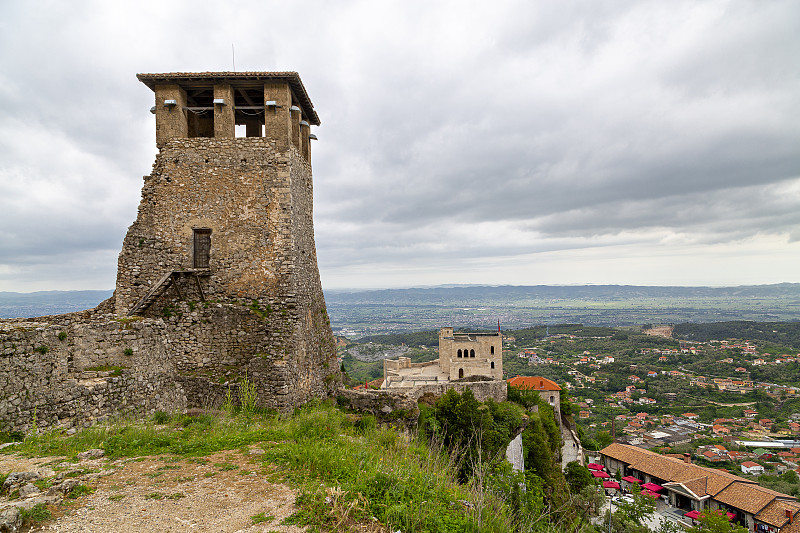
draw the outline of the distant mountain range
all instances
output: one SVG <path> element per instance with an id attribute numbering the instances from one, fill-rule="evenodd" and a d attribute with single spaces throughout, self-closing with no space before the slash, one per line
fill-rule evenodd
<path id="1" fill-rule="evenodd" d="M 461 286 L 376 290 L 331 290 L 325 292 L 329 315 L 335 331 L 353 337 L 435 329 L 442 326 L 488 328 L 500 321 L 504 327 L 513 328 L 571 323 L 613 327 L 652 324 L 705 323 L 742 320 L 757 321 L 800 321 L 800 284 L 784 284 L 726 287 L 640 286 L 614 285 L 552 286 Z"/>
<path id="2" fill-rule="evenodd" d="M 73 312 L 93 308 L 113 294 L 113 290 L 87 290 L 85 291 L 43 291 L 28 293 L 4 292 L 0 291 L 0 318 L 33 317 Z"/>
<path id="3" fill-rule="evenodd" d="M 800 283 L 782 283 L 780 284 L 727 287 L 638 286 L 620 285 L 595 285 L 561 286 L 556 285 L 516 286 L 509 285 L 493 286 L 446 286 L 419 288 L 368 290 L 325 290 L 326 300 L 338 303 L 399 303 L 410 304 L 416 302 L 434 305 L 438 300 L 450 304 L 459 299 L 472 304 L 476 301 L 493 301 L 502 300 L 517 301 L 549 299 L 628 300 L 664 298 L 800 298 Z"/>
<path id="4" fill-rule="evenodd" d="M 334 328 L 354 328 L 370 334 L 436 328 L 443 324 L 489 327 L 500 318 L 504 325 L 522 327 L 533 324 L 581 323 L 589 325 L 615 326 L 631 324 L 729 321 L 733 320 L 784 321 L 800 320 L 800 283 L 727 287 L 642 286 L 610 285 L 555 286 L 551 285 L 521 286 L 485 286 L 475 285 L 373 290 L 326 290 L 325 295 Z M 92 308 L 113 294 L 112 290 L 87 291 L 46 291 L 30 293 L 0 292 L 0 318 L 45 316 Z"/>

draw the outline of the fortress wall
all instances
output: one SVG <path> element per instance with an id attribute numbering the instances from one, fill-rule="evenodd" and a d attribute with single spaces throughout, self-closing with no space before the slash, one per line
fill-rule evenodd
<path id="1" fill-rule="evenodd" d="M 292 143 L 289 147 L 291 166 L 290 172 L 292 216 L 291 236 L 293 236 L 291 282 L 294 291 L 295 307 L 290 309 L 295 320 L 293 340 L 294 351 L 288 370 L 294 381 L 292 389 L 294 403 L 302 403 L 314 397 L 326 397 L 341 386 L 341 376 L 336 357 L 336 343 L 331 328 L 318 269 L 313 224 L 313 185 L 311 164 Z"/>
<path id="2" fill-rule="evenodd" d="M 164 324 L 158 320 L 125 321 L 85 312 L 37 319 L 17 319 L 0 321 L 0 422 L 3 431 L 29 431 L 35 422 L 41 428 L 51 426 L 70 427 L 87 425 L 96 420 L 118 413 L 146 413 L 158 410 L 178 411 L 185 407 L 185 395 L 175 380 L 172 366 L 168 359 L 168 340 L 163 336 Z M 117 370 L 99 370 L 95 367 L 122 367 Z"/>
<path id="3" fill-rule="evenodd" d="M 453 382 L 419 385 L 407 388 L 393 387 L 389 392 L 400 394 L 404 394 L 412 399 L 417 400 L 425 394 L 432 394 L 437 397 L 443 396 L 449 389 L 453 389 L 461 395 L 466 389 L 471 389 L 474 395 L 477 400 L 483 402 L 490 398 L 497 402 L 501 402 L 507 400 L 507 385 L 505 381 L 480 381 L 476 382 Z"/>
<path id="4" fill-rule="evenodd" d="M 264 300 L 260 302 L 200 303 L 176 302 L 169 317 L 124 317 L 87 312 L 33 319 L 0 320 L 0 429 L 7 431 L 28 431 L 35 417 L 38 427 L 59 426 L 66 427 L 81 426 L 114 414 L 151 413 L 157 410 L 180 411 L 188 407 L 217 408 L 224 401 L 229 385 L 236 398 L 237 384 L 244 377 L 256 384 L 260 406 L 285 411 L 315 396 L 326 397 L 338 385 L 335 355 L 328 367 L 315 363 L 312 356 L 318 356 L 311 345 L 304 360 L 295 363 L 294 330 L 305 331 L 291 315 L 285 302 Z M 313 369 L 304 374 L 296 369 L 306 363 Z M 122 367 L 99 371 L 95 367 Z"/>

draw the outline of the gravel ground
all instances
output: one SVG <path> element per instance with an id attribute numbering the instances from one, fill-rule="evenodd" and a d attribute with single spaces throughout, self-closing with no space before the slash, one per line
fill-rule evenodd
<path id="1" fill-rule="evenodd" d="M 30 531 L 98 533 L 222 532 L 239 533 L 274 532 L 289 533 L 305 531 L 305 528 L 279 525 L 282 520 L 294 512 L 295 491 L 284 484 L 272 467 L 262 465 L 258 458 L 263 451 L 254 446 L 246 455 L 236 451 L 221 452 L 198 460 L 168 457 L 150 457 L 110 461 L 101 458 L 81 462 L 75 467 L 94 470 L 81 482 L 96 490 L 92 494 L 65 500 L 62 504 L 51 506 L 54 518 L 36 527 Z M 0 472 L 27 471 L 51 468 L 63 459 L 53 457 L 28 459 L 17 456 L 1 455 Z M 255 524 L 254 517 L 267 519 Z"/>

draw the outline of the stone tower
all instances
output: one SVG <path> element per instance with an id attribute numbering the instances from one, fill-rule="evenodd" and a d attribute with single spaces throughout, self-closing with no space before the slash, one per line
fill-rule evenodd
<path id="1" fill-rule="evenodd" d="M 313 231 L 313 192 L 310 159 L 310 125 L 321 124 L 300 78 L 296 72 L 200 73 L 138 74 L 138 79 L 154 91 L 157 154 L 151 175 L 145 176 L 138 216 L 128 231 L 118 261 L 118 274 L 113 303 L 117 315 L 160 317 L 179 332 L 169 345 L 190 405 L 208 403 L 211 389 L 244 373 L 258 385 L 260 397 L 267 406 L 284 409 L 330 391 L 339 379 L 335 348 L 318 272 Z"/>

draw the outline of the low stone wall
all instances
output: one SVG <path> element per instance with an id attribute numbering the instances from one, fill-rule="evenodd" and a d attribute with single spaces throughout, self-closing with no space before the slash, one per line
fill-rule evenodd
<path id="1" fill-rule="evenodd" d="M 0 422 L 4 431 L 28 431 L 35 425 L 41 428 L 52 426 L 68 427 L 88 425 L 97 420 L 114 414 L 149 411 L 161 409 L 173 411 L 185 408 L 185 394 L 174 378 L 164 334 L 165 324 L 160 320 L 129 321 L 87 312 L 26 320 L 0 320 Z"/>
<path id="2" fill-rule="evenodd" d="M 477 400 L 483 402 L 490 398 L 497 402 L 501 402 L 507 400 L 507 385 L 505 381 L 492 381 L 464 382 L 449 382 L 416 386 L 407 388 L 399 387 L 393 387 L 391 391 L 399 394 L 403 394 L 411 398 L 416 401 L 422 396 L 426 394 L 431 394 L 436 397 L 443 396 L 449 389 L 453 389 L 460 394 L 464 392 L 467 388 L 471 389 Z"/>
<path id="3" fill-rule="evenodd" d="M 415 425 L 420 413 L 416 400 L 409 397 L 404 394 L 398 394 L 393 391 L 379 390 L 355 390 L 343 389 L 337 392 L 336 399 L 339 406 L 345 409 L 373 415 L 381 423 L 396 423 L 407 427 Z"/>

